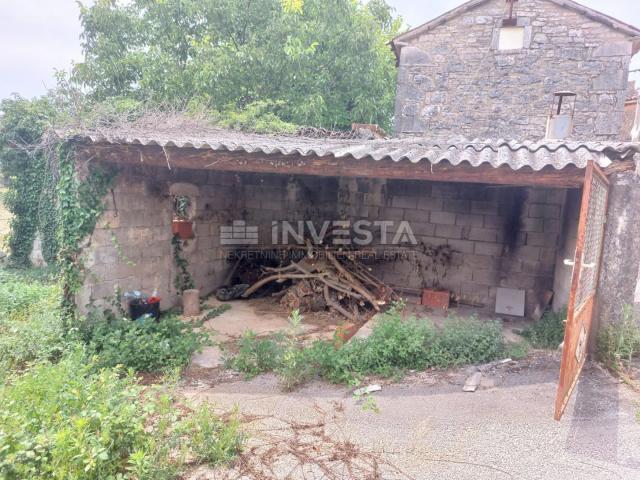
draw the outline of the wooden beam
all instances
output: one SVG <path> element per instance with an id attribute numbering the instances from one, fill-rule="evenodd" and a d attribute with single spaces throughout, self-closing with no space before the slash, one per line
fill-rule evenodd
<path id="1" fill-rule="evenodd" d="M 614 162 L 610 165 L 602 170 L 605 176 L 609 176 L 615 173 L 630 171 L 636 170 L 636 164 L 634 160 L 625 160 L 623 161 L 618 161 Z"/>
<path id="2" fill-rule="evenodd" d="M 433 165 L 427 161 L 413 163 L 407 160 L 396 162 L 390 159 L 376 161 L 370 158 L 363 159 L 292 155 L 237 152 L 221 152 L 203 149 L 132 145 L 98 144 L 87 145 L 77 144 L 76 149 L 79 159 L 126 165 L 144 165 L 176 169 L 195 169 L 200 170 L 328 176 L 441 181 L 521 186 L 539 186 L 557 188 L 580 188 L 584 181 L 584 170 L 570 165 L 559 171 L 549 165 L 538 172 L 526 167 L 515 171 L 508 166 L 493 167 L 487 164 L 475 167 L 465 163 L 456 166 L 443 162 Z"/>

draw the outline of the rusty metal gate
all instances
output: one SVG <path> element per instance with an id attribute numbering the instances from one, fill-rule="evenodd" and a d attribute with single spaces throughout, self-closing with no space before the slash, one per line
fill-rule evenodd
<path id="1" fill-rule="evenodd" d="M 608 198 L 608 180 L 596 164 L 589 162 L 586 170 L 583 190 L 573 273 L 565 333 L 561 367 L 555 407 L 555 419 L 559 420 L 562 416 L 576 384 L 585 361 L 589 336 L 591 327 L 601 259 Z"/>

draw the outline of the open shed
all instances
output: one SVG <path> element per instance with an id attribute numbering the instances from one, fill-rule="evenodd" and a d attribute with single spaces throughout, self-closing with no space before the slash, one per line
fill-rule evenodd
<path id="1" fill-rule="evenodd" d="M 609 174 L 634 170 L 638 144 L 590 142 L 528 142 L 486 140 L 435 142 L 420 138 L 378 139 L 254 135 L 211 128 L 141 128 L 132 127 L 65 135 L 75 147 L 79 167 L 95 161 L 117 167 L 117 183 L 106 199 L 107 208 L 96 228 L 86 253 L 90 271 L 79 302 L 80 306 L 113 294 L 114 289 L 158 291 L 166 309 L 179 301 L 173 283 L 176 272 L 172 251 L 173 198 L 184 195 L 191 199 L 194 236 L 182 244 L 196 286 L 205 295 L 222 286 L 235 260 L 229 253 L 272 245 L 281 241 L 280 221 L 298 224 L 367 220 L 373 232 L 368 246 L 383 256 L 388 249 L 416 250 L 421 245 L 448 245 L 452 251 L 451 262 L 438 274 L 437 285 L 450 291 L 455 301 L 493 313 L 499 289 L 508 288 L 524 292 L 526 316 L 543 307 L 553 291 L 553 308 L 569 307 L 567 338 L 572 348 L 566 348 L 558 411 L 562 409 L 586 354 L 604 238 Z M 426 287 L 425 271 L 415 257 L 396 258 L 375 264 L 372 268 L 386 284 L 406 293 Z M 408 224 L 415 240 L 388 241 L 401 222 Z"/>

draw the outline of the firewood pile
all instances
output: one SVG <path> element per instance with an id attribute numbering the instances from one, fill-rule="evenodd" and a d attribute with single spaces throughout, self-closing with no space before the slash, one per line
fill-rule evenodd
<path id="1" fill-rule="evenodd" d="M 248 288 L 242 296 L 246 298 L 273 284 L 282 285 L 282 289 L 272 295 L 281 299 L 280 303 L 289 310 L 299 310 L 303 313 L 328 309 L 337 313 L 351 321 L 356 321 L 358 317 L 371 310 L 379 311 L 382 306 L 398 298 L 395 292 L 371 273 L 370 268 L 359 260 L 359 251 L 346 251 L 327 248 L 315 248 L 308 245 L 306 254 L 299 260 L 291 259 L 284 265 L 276 267 L 261 266 L 262 277 Z"/>

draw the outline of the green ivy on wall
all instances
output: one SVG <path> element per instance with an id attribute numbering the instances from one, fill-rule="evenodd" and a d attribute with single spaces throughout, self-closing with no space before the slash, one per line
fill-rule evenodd
<path id="1" fill-rule="evenodd" d="M 59 164 L 59 178 L 57 190 L 59 216 L 58 241 L 60 246 L 59 255 L 59 268 L 63 293 L 62 304 L 66 330 L 72 327 L 75 319 L 76 309 L 75 297 L 82 285 L 84 277 L 84 265 L 82 259 L 82 244 L 86 237 L 92 233 L 99 218 L 105 209 L 103 199 L 112 185 L 116 174 L 114 170 L 102 166 L 94 165 L 90 167 L 85 177 L 80 179 L 78 174 L 74 148 L 68 143 L 62 143 L 58 146 L 57 153 Z"/>
<path id="2" fill-rule="evenodd" d="M 177 270 L 174 280 L 174 286 L 179 294 L 181 294 L 186 290 L 196 288 L 192 277 L 188 270 L 189 263 L 185 257 L 182 246 L 182 242 L 176 234 L 172 238 L 172 243 L 174 260 Z"/>
<path id="3" fill-rule="evenodd" d="M 54 116 L 54 110 L 48 99 L 28 100 L 17 96 L 0 101 L 0 110 L 4 113 L 0 118 L 0 172 L 10 180 L 8 192 L 4 199 L 4 203 L 12 215 L 10 236 L 8 241 L 12 263 L 18 266 L 28 266 L 30 262 L 29 258 L 36 235 L 40 230 L 44 259 L 51 264 L 55 261 L 57 251 L 56 202 L 55 196 L 50 193 L 54 191 L 55 181 L 49 168 L 45 152 L 41 143 L 43 135 Z"/>

